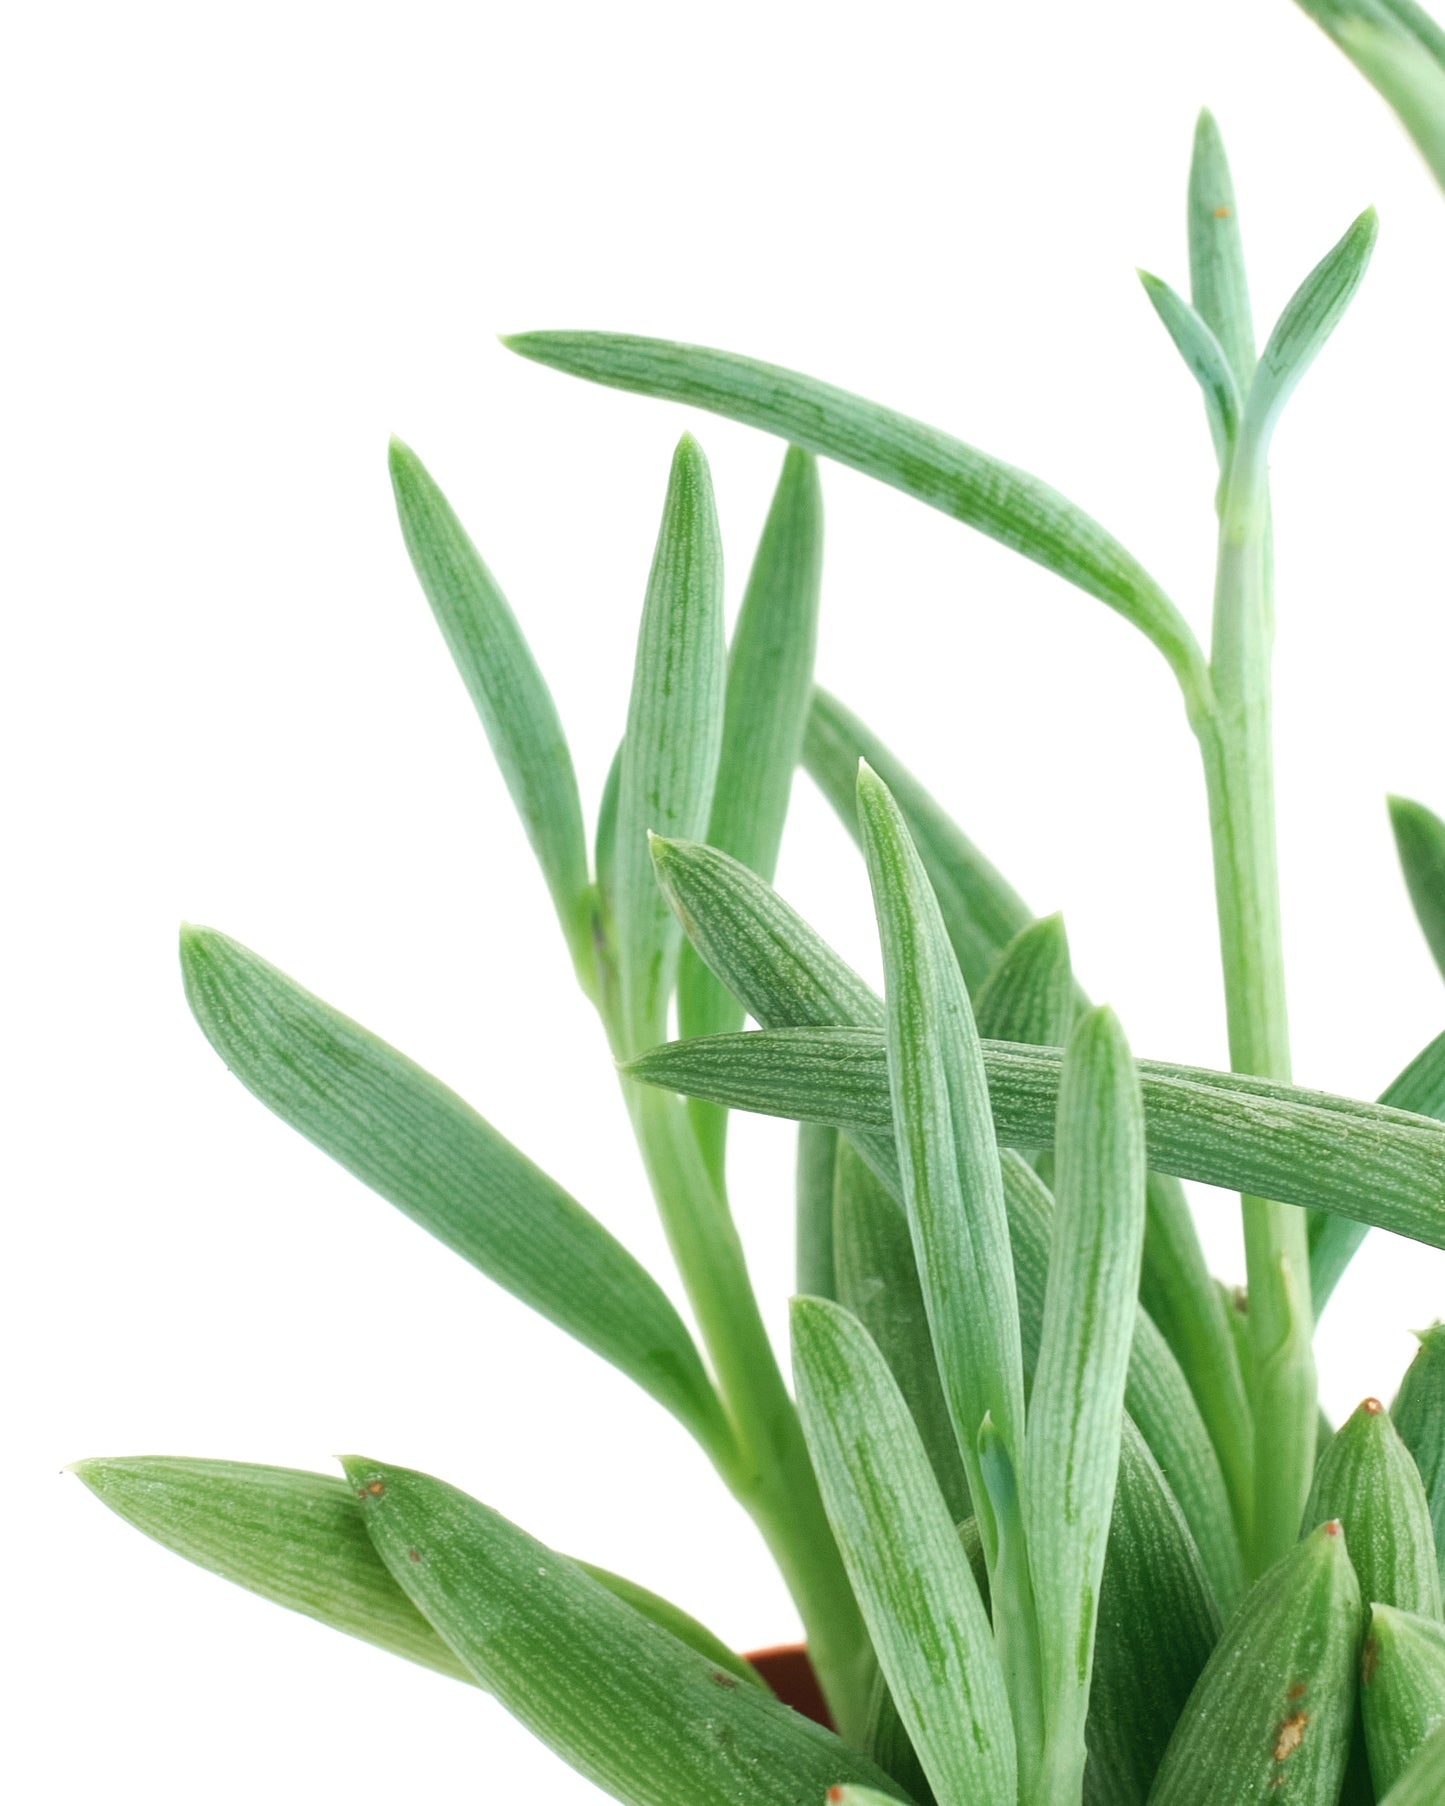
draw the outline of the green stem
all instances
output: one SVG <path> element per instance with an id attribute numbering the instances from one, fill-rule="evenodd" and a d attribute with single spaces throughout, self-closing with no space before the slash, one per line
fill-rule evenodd
<path id="1" fill-rule="evenodd" d="M 711 1175 L 682 1100 L 654 1088 L 624 1082 L 633 1124 L 667 1235 L 737 1435 L 738 1457 L 719 1472 L 755 1521 L 781 1571 L 802 1616 L 810 1654 L 841 1734 L 861 1739 L 867 1723 L 873 1677 L 871 1647 L 827 1519 L 795 1406 L 783 1381 L 759 1311 L 732 1216 Z"/>
<path id="2" fill-rule="evenodd" d="M 1241 440 L 1222 485 L 1211 670 L 1214 700 L 1197 724 L 1208 791 L 1231 1064 L 1237 1072 L 1288 1081 L 1290 1064 L 1275 832 L 1270 673 L 1273 627 L 1270 518 L 1263 448 Z M 1296 1541 L 1313 1469 L 1317 1400 L 1308 1281 L 1306 1213 L 1296 1207 L 1243 1197 L 1255 1442 L 1254 1509 L 1249 1555 L 1253 1572 L 1260 1572 Z"/>

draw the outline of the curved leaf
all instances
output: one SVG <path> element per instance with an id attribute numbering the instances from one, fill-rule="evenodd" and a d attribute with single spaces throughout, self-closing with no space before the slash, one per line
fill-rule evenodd
<path id="1" fill-rule="evenodd" d="M 458 1490 L 421 1473 L 353 1457 L 343 1463 L 375 1548 L 398 1584 L 477 1679 L 521 1722 L 574 1768 L 629 1806 L 674 1806 L 681 1797 L 700 1806 L 794 1806 L 839 1782 L 858 1780 L 897 1800 L 899 1792 L 875 1767 L 828 1732 L 689 1648 L 609 1592 L 574 1564 Z"/>
<path id="2" fill-rule="evenodd" d="M 213 930 L 189 928 L 182 933 L 181 956 L 188 1002 L 205 1035 L 234 1074 L 269 1108 L 392 1204 L 507 1290 L 622 1370 L 679 1418 L 715 1456 L 731 1448 L 732 1435 L 694 1345 L 672 1304 L 647 1272 L 596 1220 L 446 1086 L 235 941 Z"/>
<path id="3" fill-rule="evenodd" d="M 1302 7 L 1331 37 L 1394 110 L 1440 184 L 1445 188 L 1445 31 L 1413 0 L 1298 0 Z"/>
<path id="4" fill-rule="evenodd" d="M 1186 623 L 1158 585 L 1116 540 L 1079 508 L 1037 478 L 908 417 L 806 376 L 722 351 L 631 335 L 556 331 L 519 334 L 503 341 L 513 352 L 559 370 L 612 387 L 687 403 L 761 429 L 870 475 L 986 534 L 1080 587 L 1123 615 L 1155 644 L 1168 661 L 1192 706 L 1208 696 L 1208 678 L 1202 653 Z"/>
<path id="5" fill-rule="evenodd" d="M 1401 797 L 1389 798 L 1390 815 L 1398 852 L 1412 904 L 1436 964 L 1445 976 L 1445 821 L 1424 806 Z"/>

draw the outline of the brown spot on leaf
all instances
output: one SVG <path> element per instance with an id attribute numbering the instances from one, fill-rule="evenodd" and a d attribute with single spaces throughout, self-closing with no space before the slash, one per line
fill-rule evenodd
<path id="1" fill-rule="evenodd" d="M 1302 1698 L 1307 1689 L 1305 1682 L 1296 1682 L 1288 1688 L 1286 1696 L 1288 1700 L 1292 1702 Z"/>
<path id="2" fill-rule="evenodd" d="M 1373 1680 L 1379 1657 L 1379 1647 L 1377 1639 L 1372 1634 L 1366 1638 L 1361 1657 L 1361 1684 L 1367 1688 Z"/>
<path id="3" fill-rule="evenodd" d="M 735 1689 L 738 1685 L 737 1679 L 724 1671 L 714 1670 L 709 1678 L 717 1685 L 729 1689 Z"/>
<path id="4" fill-rule="evenodd" d="M 1273 1756 L 1276 1762 L 1284 1762 L 1302 1743 L 1310 1715 L 1302 1711 L 1297 1711 L 1279 1725 Z"/>
<path id="5" fill-rule="evenodd" d="M 380 1479 L 376 1479 L 368 1484 L 366 1491 L 373 1496 L 381 1496 L 384 1492 L 384 1484 Z"/>
<path id="6" fill-rule="evenodd" d="M 833 1786 L 828 1789 L 826 1799 L 830 1806 L 837 1806 L 844 1800 L 844 1789 L 840 1786 Z"/>
<path id="7" fill-rule="evenodd" d="M 1219 207 L 1214 210 L 1213 216 L 1217 219 L 1228 218 L 1230 209 L 1227 207 Z"/>
<path id="8" fill-rule="evenodd" d="M 418 1550 L 414 1548 L 410 1548 L 407 1553 L 410 1562 L 417 1563 L 421 1560 Z"/>
<path id="9" fill-rule="evenodd" d="M 1380 1415 L 1383 1410 L 1382 1402 L 1376 1397 L 1368 1397 L 1362 1402 L 1361 1409 L 1365 1414 L 1372 1416 Z"/>
<path id="10" fill-rule="evenodd" d="M 1332 1538 L 1338 1537 L 1341 1533 L 1342 1527 L 1341 1523 L 1337 1518 L 1326 1523 L 1323 1527 L 1325 1534 Z"/>

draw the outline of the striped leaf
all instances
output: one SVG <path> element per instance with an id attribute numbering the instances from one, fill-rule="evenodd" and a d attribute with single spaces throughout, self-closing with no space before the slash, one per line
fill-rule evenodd
<path id="1" fill-rule="evenodd" d="M 642 614 L 618 781 L 614 898 L 623 1019 L 621 1041 L 634 1050 L 654 1041 L 664 1029 L 680 952 L 680 931 L 657 888 L 648 847 L 648 834 L 702 836 L 708 821 L 720 753 L 723 723 L 725 658 L 722 604 L 722 554 L 708 465 L 696 441 L 685 434 L 676 451 Z"/>
<path id="2" fill-rule="evenodd" d="M 1017 1781 L 1013 1733 L 993 1636 L 968 1562 L 907 1409 L 886 1364 L 862 1327 L 841 1306 L 802 1298 L 793 1305 L 794 1364 L 802 1417 L 829 1515 L 892 1698 L 941 1806 L 1015 1806 Z"/>
<path id="3" fill-rule="evenodd" d="M 895 1800 L 899 1793 L 880 1771 L 825 1730 L 691 1649 L 598 1583 L 576 1565 L 468 1496 L 425 1474 L 352 1456 L 343 1463 L 374 1546 L 393 1578 L 478 1682 L 564 1761 L 628 1806 L 675 1806 L 679 1798 L 704 1806 L 796 1806 L 841 1781 L 862 1781 Z"/>
<path id="4" fill-rule="evenodd" d="M 761 429 L 874 477 L 992 537 L 1083 589 L 1123 615 L 1160 649 L 1190 698 L 1208 695 L 1203 653 L 1173 603 L 1118 541 L 1067 499 L 1037 478 L 908 417 L 801 374 L 717 350 L 627 335 L 579 332 L 534 332 L 505 339 L 508 348 L 537 362 L 607 386 L 687 403 Z"/>
<path id="5" fill-rule="evenodd" d="M 1434 1733 L 1398 1781 L 1381 1802 L 1379 1806 L 1436 1806 L 1445 1795 L 1445 1727 Z"/>
<path id="6" fill-rule="evenodd" d="M 1197 120 L 1189 179 L 1187 217 L 1192 305 L 1224 352 L 1241 396 L 1248 390 L 1256 367 L 1254 335 L 1235 194 L 1223 141 L 1216 121 L 1206 108 Z"/>
<path id="7" fill-rule="evenodd" d="M 1064 1060 L 1055 1147 L 1056 1205 L 1041 1346 L 1029 1405 L 1024 1494 L 1025 1521 L 1043 1664 L 1048 1798 L 1068 1800 L 1082 1784 L 1086 1750 L 1084 1737 L 1100 1586 L 1115 1491 L 1126 1382 L 1135 1323 L 1145 1218 L 1144 1116 L 1132 1054 L 1112 1012 L 1102 1008 L 1086 1014 L 1074 1031 Z"/>
<path id="8" fill-rule="evenodd" d="M 1361 1701 L 1370 1775 L 1377 1795 L 1384 1796 L 1401 1778 L 1424 1745 L 1445 1722 L 1445 1628 L 1437 1620 L 1381 1604 L 1374 1605 L 1361 1666 Z"/>
<path id="9" fill-rule="evenodd" d="M 492 1279 L 624 1372 L 676 1415 L 716 1457 L 729 1451 L 733 1437 L 691 1338 L 662 1289 L 602 1225 L 446 1086 L 238 943 L 210 929 L 186 929 L 180 951 L 187 998 L 200 1027 L 232 1072 L 269 1108 L 367 1185 Z"/>
<path id="10" fill-rule="evenodd" d="M 145 1457 L 92 1460 L 76 1464 L 72 1471 L 117 1515 L 171 1551 L 279 1605 L 456 1679 L 480 1685 L 395 1582 L 371 1542 L 354 1489 L 337 1477 L 268 1466 L 179 1458 Z M 755 1686 L 764 1685 L 754 1669 L 687 1613 L 637 1584 L 586 1563 L 577 1564 L 595 1580 L 710 1661 Z"/>
<path id="11" fill-rule="evenodd" d="M 1445 1325 L 1437 1323 L 1420 1335 L 1420 1346 L 1404 1378 L 1391 1410 L 1392 1421 L 1421 1474 L 1431 1515 L 1437 1559 L 1445 1591 Z"/>
<path id="12" fill-rule="evenodd" d="M 413 451 L 394 438 L 390 448 L 390 471 L 403 537 L 420 583 L 483 724 L 496 759 L 547 882 L 575 964 L 589 991 L 594 988 L 586 842 L 576 776 L 555 704 L 506 599 L 442 493 Z"/>
<path id="13" fill-rule="evenodd" d="M 1429 1507 L 1418 1468 L 1380 1401 L 1367 1398 L 1335 1434 L 1319 1459 L 1306 1512 L 1305 1527 L 1333 1518 L 1343 1523 L 1352 1560 L 1366 1603 L 1388 1605 L 1437 1620 L 1441 1617 L 1441 1588 Z"/>
<path id="14" fill-rule="evenodd" d="M 1393 109 L 1439 183 L 1445 188 L 1445 31 L 1413 0 L 1298 0 L 1304 10 L 1321 26 Z"/>
<path id="15" fill-rule="evenodd" d="M 1140 277 L 1148 299 L 1201 390 L 1218 461 L 1222 467 L 1226 463 L 1238 433 L 1242 407 L 1239 388 L 1226 352 L 1204 318 L 1162 279 L 1141 270 Z"/>
<path id="16" fill-rule="evenodd" d="M 1001 1175 L 978 1038 L 963 982 L 940 920 L 937 904 L 896 804 L 876 775 L 863 765 L 859 772 L 859 809 L 883 955 L 887 1015 L 886 1064 L 904 1194 L 939 1370 L 992 1568 L 991 1526 L 981 1498 L 977 1440 L 984 1417 L 990 1416 L 1015 1467 L 1021 1465 L 1024 1417 L 1019 1323 Z"/>

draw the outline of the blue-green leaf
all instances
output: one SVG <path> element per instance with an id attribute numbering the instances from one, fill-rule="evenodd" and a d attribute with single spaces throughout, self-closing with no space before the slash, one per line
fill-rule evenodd
<path id="1" fill-rule="evenodd" d="M 804 375 L 721 351 L 630 335 L 580 332 L 533 332 L 504 340 L 518 354 L 590 381 L 697 406 L 775 434 L 876 478 L 986 534 L 1103 600 L 1143 632 L 1162 651 L 1192 704 L 1208 695 L 1208 679 L 1202 653 L 1185 621 L 1159 586 L 1122 546 L 1082 510 L 1037 478 L 928 426 Z"/>
<path id="2" fill-rule="evenodd" d="M 1257 448 L 1265 446 L 1287 400 L 1340 321 L 1364 277 L 1378 233 L 1378 219 L 1373 207 L 1364 211 L 1303 281 L 1284 309 L 1262 353 L 1246 399 L 1241 435 Z"/>
<path id="3" fill-rule="evenodd" d="M 338 1477 L 269 1466 L 182 1458 L 138 1457 L 77 1462 L 72 1470 L 101 1501 L 131 1525 L 180 1556 L 278 1604 L 421 1665 L 472 1684 L 480 1684 L 399 1588 L 373 1547 L 354 1490 Z M 578 1564 L 599 1583 L 720 1667 L 757 1687 L 763 1684 L 755 1669 L 688 1614 L 638 1584 L 585 1563 Z"/>
<path id="4" fill-rule="evenodd" d="M 725 665 L 722 602 L 722 554 L 709 470 L 701 448 L 685 435 L 675 454 L 640 627 L 618 786 L 614 900 L 623 1010 L 622 1043 L 634 1050 L 656 1039 L 664 1029 L 680 952 L 680 932 L 654 880 L 648 834 L 702 836 L 708 820 L 721 747 Z"/>
<path id="5" fill-rule="evenodd" d="M 1318 1207 L 1436 1246 L 1445 1246 L 1445 1125 L 1395 1109 L 1236 1074 L 1140 1061 L 1150 1161 L 1158 1169 L 1222 1188 Z M 855 1138 L 893 1125 L 884 1036 L 867 1028 L 765 1030 L 660 1046 L 630 1062 L 625 1071 L 644 1082 L 765 1114 L 831 1123 Z M 987 1043 L 982 1054 L 997 1135 L 1006 1147 L 1051 1147 L 1061 1061 L 1060 1050 Z"/>
<path id="6" fill-rule="evenodd" d="M 822 495 L 815 461 L 805 451 L 789 448 L 760 542 L 729 648 L 722 746 L 706 839 L 767 879 L 773 876 L 810 704 L 822 573 L 823 527 Z M 678 1022 L 683 1036 L 721 1032 L 742 1027 L 743 1010 L 688 946 L 683 947 L 678 982 Z M 720 1169 L 726 1118 L 712 1106 L 695 1104 L 693 1114 L 713 1166 Z"/>
<path id="7" fill-rule="evenodd" d="M 1445 1324 L 1437 1323 L 1419 1335 L 1420 1347 L 1407 1371 L 1391 1410 L 1392 1420 L 1421 1475 L 1429 1504 L 1442 1586 L 1445 1591 Z"/>
<path id="8" fill-rule="evenodd" d="M 394 438 L 390 450 L 390 470 L 403 535 L 416 573 L 480 718 L 547 882 L 579 975 L 592 990 L 592 948 L 586 844 L 575 772 L 553 700 L 506 599 L 441 492 L 413 451 Z"/>
<path id="9" fill-rule="evenodd" d="M 1319 1317 L 1351 1260 L 1369 1232 L 1369 1225 L 1341 1217 L 1316 1214 L 1310 1221 L 1310 1269 L 1314 1316 Z M 1445 1121 L 1445 1033 L 1423 1050 L 1380 1096 L 1381 1104 L 1422 1116 Z"/>
<path id="10" fill-rule="evenodd" d="M 366 1184 L 503 1287 L 625 1372 L 680 1419 L 716 1457 L 732 1448 L 732 1435 L 694 1345 L 671 1302 L 644 1269 L 593 1217 L 446 1086 L 235 941 L 213 930 L 191 928 L 182 933 L 181 956 L 188 1001 L 203 1031 L 231 1070 L 264 1104 Z"/>
<path id="11" fill-rule="evenodd" d="M 1085 1016 L 1074 1030 L 1063 1064 L 1055 1147 L 1056 1207 L 1040 1355 L 1029 1405 L 1024 1482 L 1024 1511 L 1043 1662 L 1048 1798 L 1067 1800 L 1081 1786 L 1085 1760 L 1084 1733 L 1102 1572 L 1115 1491 L 1126 1381 L 1134 1332 L 1145 1220 L 1145 1161 L 1143 1112 L 1134 1060 L 1113 1012 L 1101 1008 Z"/>
<path id="12" fill-rule="evenodd" d="M 523 1724 L 579 1772 L 629 1806 L 782 1806 L 821 1797 L 831 1784 L 858 1780 L 897 1800 L 898 1792 L 880 1771 L 829 1733 L 680 1642 L 560 1555 L 465 1494 L 430 1476 L 352 1456 L 343 1463 L 374 1545 L 394 1579 L 471 1673 Z"/>
<path id="13" fill-rule="evenodd" d="M 1167 283 L 1146 271 L 1138 272 L 1150 302 L 1202 392 L 1217 459 L 1223 467 L 1237 436 L 1242 406 L 1239 389 L 1226 352 L 1202 316 Z"/>
<path id="14" fill-rule="evenodd" d="M 974 1577 L 907 1409 L 886 1364 L 862 1327 L 842 1307 L 821 1300 L 799 1299 L 793 1305 L 794 1364 L 801 1412 L 826 1506 L 894 1703 L 941 1806 L 1016 1806 L 1016 1759 L 1009 1710 L 993 1639 Z"/>
<path id="15" fill-rule="evenodd" d="M 1057 914 L 1029 924 L 1002 949 L 989 976 L 974 997 L 974 1013 L 980 1036 L 990 1040 L 1059 1047 L 1066 1045 L 1077 1011 L 1077 993 L 1062 914 Z"/>
<path id="16" fill-rule="evenodd" d="M 1441 1588 L 1429 1508 L 1419 1470 L 1380 1401 L 1372 1398 L 1365 1400 L 1332 1437 L 1318 1460 L 1304 1521 L 1305 1529 L 1332 1518 L 1343 1524 L 1352 1560 L 1366 1602 L 1397 1607 L 1437 1620 L 1441 1617 Z"/>
<path id="17" fill-rule="evenodd" d="M 1302 7 L 1331 37 L 1394 110 L 1440 184 L 1445 188 L 1445 32 L 1414 0 L 1298 0 Z"/>
<path id="18" fill-rule="evenodd" d="M 977 1033 L 959 969 L 943 930 L 936 900 L 897 806 L 877 775 L 861 765 L 858 779 L 859 811 L 883 954 L 887 1016 L 886 1063 L 903 1188 L 939 1369 L 992 1568 L 991 1524 L 980 1497 L 977 1440 L 984 1416 L 990 1416 L 1016 1468 L 1021 1463 L 1024 1423 L 1020 1331 L 998 1151 Z"/>
<path id="19" fill-rule="evenodd" d="M 1233 183 L 1221 135 L 1214 117 L 1203 109 L 1196 124 L 1189 181 L 1187 216 L 1192 306 L 1222 347 L 1241 396 L 1248 390 L 1256 365 L 1254 334 Z"/>

